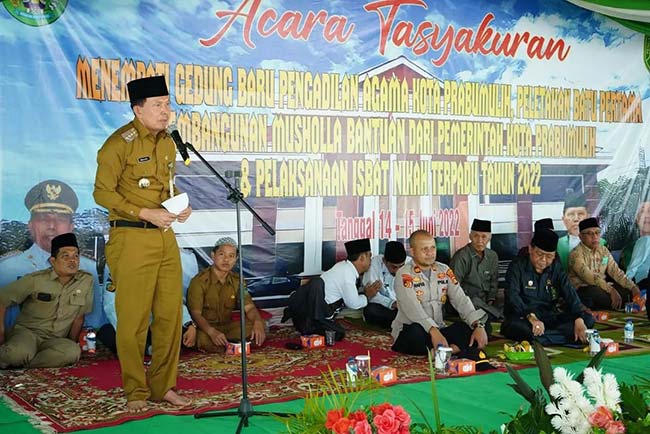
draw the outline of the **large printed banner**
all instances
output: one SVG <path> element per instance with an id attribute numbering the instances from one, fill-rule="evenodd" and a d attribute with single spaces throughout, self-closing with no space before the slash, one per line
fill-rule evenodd
<path id="1" fill-rule="evenodd" d="M 601 216 L 610 247 L 618 251 L 637 236 L 634 221 L 638 200 L 648 186 L 645 152 L 650 142 L 644 116 L 647 112 L 650 80 L 643 61 L 644 38 L 614 22 L 560 0 L 497 2 L 484 0 L 432 1 L 417 0 L 303 1 L 259 0 L 190 0 L 166 4 L 144 0 L 86 1 L 4 1 L 0 16 L 0 47 L 3 67 L 0 76 L 1 203 L 0 266 L 53 233 L 73 225 L 103 278 L 103 247 L 108 235 L 107 212 L 94 203 L 92 195 L 97 150 L 113 131 L 133 119 L 125 83 L 142 76 L 165 75 L 172 96 L 173 120 L 180 132 L 229 182 L 240 187 L 245 199 L 277 232 L 271 237 L 245 209 L 241 213 L 245 275 L 281 285 L 291 276 L 319 274 L 344 256 L 343 242 L 369 236 L 378 254 L 387 240 L 404 240 L 417 228 L 427 229 L 438 237 L 438 258 L 444 261 L 466 243 L 472 218 L 493 220 L 492 248 L 506 261 L 530 240 L 533 220 L 551 216 L 559 233 L 572 229 L 562 210 L 566 194 L 584 193 L 589 214 Z M 176 184 L 189 194 L 194 213 L 187 223 L 174 225 L 179 241 L 205 265 L 210 247 L 220 236 L 236 236 L 236 209 L 221 184 L 195 156 L 187 168 L 178 157 Z M 74 212 L 73 220 L 41 221 L 28 211 L 44 196 L 67 203 Z M 5 283 L 21 272 L 0 273 Z"/>

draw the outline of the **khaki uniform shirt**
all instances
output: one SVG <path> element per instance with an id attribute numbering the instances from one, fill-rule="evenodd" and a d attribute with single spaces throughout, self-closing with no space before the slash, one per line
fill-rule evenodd
<path id="1" fill-rule="evenodd" d="M 139 221 L 138 216 L 141 208 L 160 208 L 161 203 L 170 198 L 170 179 L 173 179 L 175 168 L 175 144 L 164 130 L 154 137 L 138 119 L 134 120 L 120 128 L 108 138 L 97 154 L 98 167 L 95 181 L 94 196 L 97 203 L 109 210 L 109 220 L 124 220 Z M 146 187 L 140 186 L 149 183 Z"/>
<path id="2" fill-rule="evenodd" d="M 397 271 L 393 285 L 397 299 L 398 307 L 398 313 L 392 324 L 392 336 L 396 340 L 405 324 L 419 323 L 428 332 L 432 327 L 444 328 L 443 307 L 448 298 L 459 314 L 462 320 L 470 326 L 476 321 L 482 319 L 486 314 L 482 309 L 475 309 L 471 301 L 463 291 L 451 269 L 445 264 L 434 262 L 429 280 L 419 267 L 413 263 L 406 264 Z"/>
<path id="3" fill-rule="evenodd" d="M 190 312 L 200 310 L 203 317 L 212 325 L 227 324 L 231 322 L 232 311 L 239 308 L 239 278 L 238 274 L 231 272 L 227 275 L 224 284 L 219 281 L 212 271 L 212 267 L 208 267 L 192 279 L 189 286 L 187 297 L 187 304 Z M 252 299 L 247 291 L 245 291 L 245 305 L 253 304 Z"/>
<path id="4" fill-rule="evenodd" d="M 22 304 L 21 311 L 15 324 L 26 328 L 43 338 L 67 338 L 73 321 L 80 315 L 90 313 L 93 307 L 93 277 L 90 273 L 79 270 L 66 285 L 61 284 L 56 273 L 52 268 L 29 274 L 4 287 L 0 293 L 0 304 L 7 306 L 13 303 Z"/>
<path id="5" fill-rule="evenodd" d="M 610 288 L 605 279 L 606 274 L 616 281 L 618 284 L 627 289 L 632 289 L 635 285 L 618 266 L 608 249 L 600 244 L 594 251 L 581 242 L 569 255 L 569 278 L 572 285 L 577 288 L 583 286 L 594 285 L 609 293 Z"/>

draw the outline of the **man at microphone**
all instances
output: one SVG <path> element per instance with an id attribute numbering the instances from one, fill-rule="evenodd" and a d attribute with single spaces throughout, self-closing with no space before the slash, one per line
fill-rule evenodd
<path id="1" fill-rule="evenodd" d="M 128 410 L 132 412 L 147 411 L 147 400 L 166 401 L 179 406 L 187 405 L 190 401 L 178 395 L 175 391 L 181 334 L 182 275 L 179 251 L 174 233 L 170 228 L 174 221 L 185 222 L 191 214 L 191 207 L 187 208 L 177 215 L 166 211 L 160 204 L 178 192 L 173 183 L 175 168 L 175 150 L 173 141 L 165 130 L 171 114 L 169 95 L 164 75 L 130 81 L 127 86 L 134 119 L 114 132 L 104 143 L 97 155 L 98 165 L 94 189 L 94 197 L 97 203 L 109 210 L 109 238 L 105 252 L 115 288 L 115 305 L 117 316 L 117 346 Z M 152 337 L 152 360 L 146 375 L 143 364 L 146 336 L 150 326 Z M 150 316 L 154 319 L 149 326 Z"/>

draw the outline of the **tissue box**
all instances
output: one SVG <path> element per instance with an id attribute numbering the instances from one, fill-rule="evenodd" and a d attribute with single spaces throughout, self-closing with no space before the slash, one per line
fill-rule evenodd
<path id="1" fill-rule="evenodd" d="M 311 334 L 313 335 L 307 335 L 301 336 L 302 347 L 310 349 L 325 347 L 325 337 L 321 335 Z"/>
<path id="2" fill-rule="evenodd" d="M 238 343 L 229 342 L 228 343 L 225 350 L 225 354 L 228 355 L 241 355 L 242 353 L 241 347 L 241 343 L 237 342 Z M 250 342 L 246 342 L 246 355 L 250 354 L 250 351 L 251 347 Z"/>
<path id="3" fill-rule="evenodd" d="M 373 369 L 371 374 L 373 378 L 375 378 L 380 384 L 384 385 L 388 385 L 397 382 L 397 373 L 396 369 L 391 367 L 385 366 L 380 366 Z"/>
<path id="4" fill-rule="evenodd" d="M 448 370 L 449 374 L 454 375 L 460 376 L 471 375 L 476 372 L 476 365 L 475 361 L 468 359 L 462 359 L 454 359 L 450 360 L 448 366 L 449 366 Z"/>
<path id="5" fill-rule="evenodd" d="M 618 353 L 619 351 L 619 346 L 618 342 L 615 342 L 611 339 L 602 339 L 600 344 L 601 348 L 601 349 L 607 347 L 606 354 L 611 354 Z"/>

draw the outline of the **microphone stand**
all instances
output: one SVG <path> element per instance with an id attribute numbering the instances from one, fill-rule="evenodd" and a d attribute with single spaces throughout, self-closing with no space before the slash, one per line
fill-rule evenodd
<path id="1" fill-rule="evenodd" d="M 239 290 L 240 312 L 240 337 L 241 349 L 242 397 L 237 411 L 230 411 L 208 412 L 194 415 L 195 418 L 238 416 L 240 420 L 235 434 L 240 434 L 243 427 L 248 427 L 250 418 L 255 415 L 287 417 L 292 415 L 291 413 L 273 412 L 262 412 L 254 411 L 248 396 L 248 385 L 246 339 L 246 331 L 244 301 L 243 252 L 242 248 L 241 231 L 240 204 L 244 206 L 270 235 L 275 235 L 275 230 L 268 225 L 252 208 L 245 200 L 237 184 L 241 173 L 236 171 L 235 188 L 215 170 L 194 147 L 191 143 L 185 143 L 186 148 L 192 151 L 203 163 L 213 175 L 217 177 L 229 192 L 227 199 L 235 204 L 237 229 L 237 240 L 239 256 Z"/>

